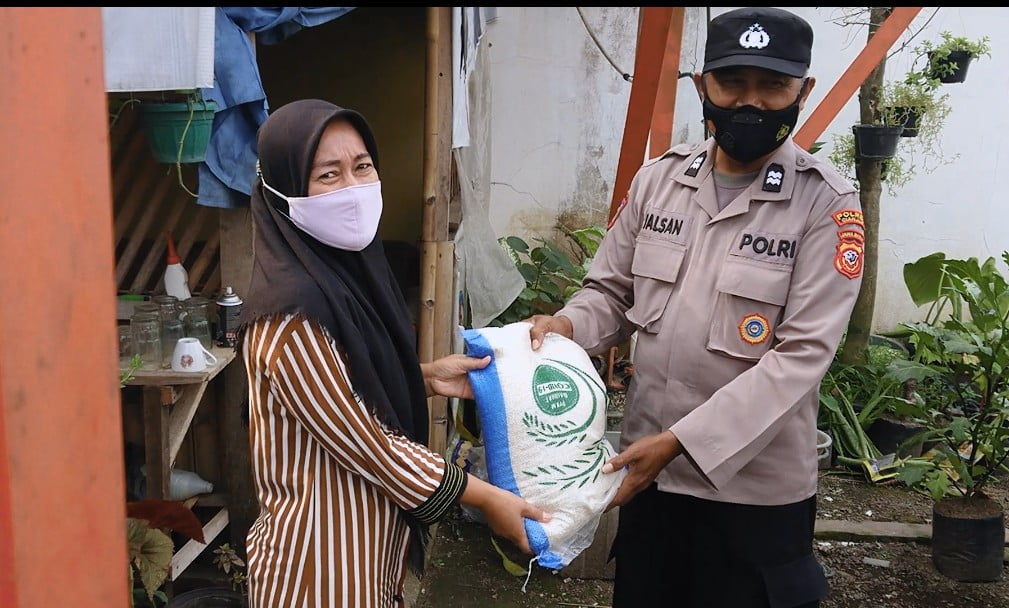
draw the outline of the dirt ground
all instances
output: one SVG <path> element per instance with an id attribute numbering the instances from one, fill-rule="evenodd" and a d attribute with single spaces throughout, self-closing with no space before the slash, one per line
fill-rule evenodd
<path id="1" fill-rule="evenodd" d="M 489 528 L 467 521 L 457 512 L 438 527 L 427 574 L 421 581 L 419 599 L 413 608 L 569 608 L 610 606 L 612 581 L 576 579 L 534 565 L 525 593 L 522 589 L 526 577 L 509 575 L 490 541 Z M 832 594 L 821 603 L 822 608 L 918 608 L 926 606 L 945 607 L 1009 608 L 1009 575 L 994 583 L 960 583 L 947 578 L 934 569 L 928 543 L 902 542 L 856 542 L 817 540 L 814 548 L 829 577 Z M 819 518 L 825 520 L 931 523 L 932 500 L 896 484 L 874 485 L 857 476 L 839 471 L 823 471 L 819 487 Z M 1009 510 L 1009 478 L 989 488 L 988 494 Z M 865 558 L 889 563 L 884 566 L 864 562 Z M 516 561 L 526 565 L 517 554 L 506 551 Z"/>

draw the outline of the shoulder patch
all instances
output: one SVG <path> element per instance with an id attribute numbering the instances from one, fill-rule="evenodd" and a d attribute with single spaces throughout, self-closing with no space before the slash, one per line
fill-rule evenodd
<path id="1" fill-rule="evenodd" d="M 846 225 L 855 225 L 865 230 L 864 218 L 863 213 L 858 209 L 847 208 L 832 214 L 832 217 L 838 226 L 842 227 Z"/>
<path id="2" fill-rule="evenodd" d="M 762 188 L 763 191 L 774 192 L 780 192 L 781 190 L 784 177 L 784 168 L 781 164 L 775 163 L 771 163 L 768 167 L 765 173 L 764 182 Z"/>
<path id="3" fill-rule="evenodd" d="M 621 213 L 628 204 L 629 196 L 629 191 L 623 198 L 619 204 L 613 216 L 608 223 L 606 229 L 609 230 L 614 226 Z"/>
<path id="4" fill-rule="evenodd" d="M 707 157 L 708 151 L 703 151 L 702 153 L 697 155 L 691 162 L 687 169 L 684 172 L 687 176 L 696 177 L 700 169 L 703 165 Z"/>

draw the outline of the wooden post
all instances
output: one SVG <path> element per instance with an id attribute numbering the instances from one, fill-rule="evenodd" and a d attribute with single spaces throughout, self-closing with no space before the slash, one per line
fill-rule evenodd
<path id="1" fill-rule="evenodd" d="M 673 13 L 673 7 L 641 7 L 641 24 L 638 40 L 634 71 L 617 171 L 608 219 L 612 219 L 622 199 L 629 189 L 633 176 L 644 160 L 649 128 L 652 118 L 663 60 Z"/>
<path id="2" fill-rule="evenodd" d="M 893 11 L 872 36 L 862 50 L 795 134 L 794 141 L 805 150 L 809 149 L 832 121 L 867 77 L 877 66 L 889 50 L 918 14 L 922 7 L 894 7 Z"/>
<path id="3" fill-rule="evenodd" d="M 245 539 L 248 531 L 258 514 L 259 508 L 252 480 L 249 429 L 242 412 L 248 407 L 247 398 L 248 389 L 244 363 L 240 358 L 223 369 L 217 383 L 219 442 L 222 449 L 221 464 L 229 514 L 228 530 L 231 544 L 241 556 L 245 556 Z M 241 298 L 246 299 L 251 281 L 253 261 L 253 236 L 251 211 L 248 207 L 239 209 L 220 209 L 222 288 L 230 285 Z"/>
<path id="4" fill-rule="evenodd" d="M 679 77 L 680 60 L 685 14 L 685 7 L 673 7 L 670 27 L 668 33 L 651 123 L 649 145 L 649 158 L 656 158 L 668 150 L 671 145 L 675 106 Z"/>
<path id="5" fill-rule="evenodd" d="M 30 608 L 71 603 L 77 608 L 125 608 L 128 604 L 125 489 L 117 346 L 108 104 L 104 86 L 101 7 L 61 8 L 0 7 L 0 37 L 4 59 L 0 64 L 0 113 L 4 118 L 4 162 L 0 164 L 0 242 L 0 350 L 0 603 L 5 608 Z"/>
<path id="6" fill-rule="evenodd" d="M 453 324 L 446 321 L 446 313 L 450 319 L 453 308 L 454 286 L 448 289 L 445 284 L 454 280 L 454 255 L 444 253 L 449 238 L 448 229 L 451 163 L 452 95 L 451 64 L 451 34 L 452 20 L 450 7 L 429 7 L 427 13 L 426 107 L 423 170 L 423 211 L 421 245 L 420 308 L 418 312 L 418 351 L 421 361 L 427 362 L 450 353 Z M 442 452 L 447 440 L 447 399 L 433 397 L 429 402 L 429 446 Z"/>

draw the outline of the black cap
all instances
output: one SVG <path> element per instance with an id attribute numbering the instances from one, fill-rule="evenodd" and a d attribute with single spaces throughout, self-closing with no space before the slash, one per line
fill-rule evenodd
<path id="1" fill-rule="evenodd" d="M 795 77 L 805 77 L 810 64 L 813 33 L 810 24 L 797 15 L 785 10 L 769 7 L 750 7 L 733 10 L 716 16 L 709 23 L 704 59 L 703 72 L 725 67 L 748 66 L 764 68 Z"/>

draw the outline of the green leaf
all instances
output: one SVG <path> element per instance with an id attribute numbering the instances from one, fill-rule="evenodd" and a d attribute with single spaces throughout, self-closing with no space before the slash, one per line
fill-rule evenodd
<path id="1" fill-rule="evenodd" d="M 492 535 L 491 542 L 495 550 L 501 558 L 504 569 L 510 574 L 517 577 L 524 576 L 527 574 L 527 570 L 520 565 L 512 561 L 502 550 Z"/>
<path id="2" fill-rule="evenodd" d="M 174 550 L 174 545 L 170 537 L 159 529 L 147 527 L 144 521 L 128 517 L 127 524 L 127 532 L 129 553 L 133 566 L 140 575 L 141 582 L 153 606 L 155 593 L 164 583 L 168 576 L 172 557 Z"/>
<path id="3" fill-rule="evenodd" d="M 923 257 L 914 262 L 905 264 L 903 270 L 904 278 L 909 294 L 917 307 L 936 301 L 941 295 L 941 288 L 944 283 L 944 277 L 945 253 L 938 252 Z"/>

